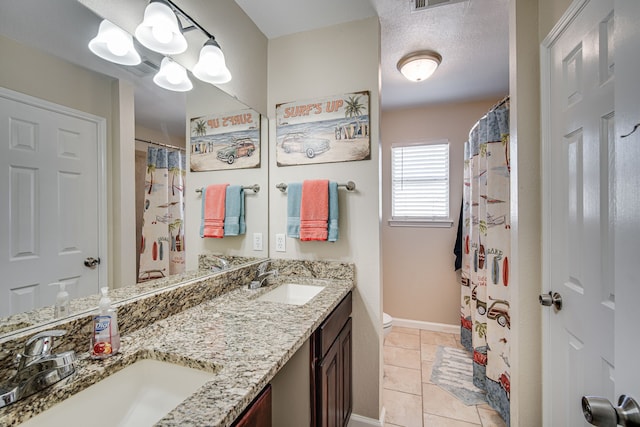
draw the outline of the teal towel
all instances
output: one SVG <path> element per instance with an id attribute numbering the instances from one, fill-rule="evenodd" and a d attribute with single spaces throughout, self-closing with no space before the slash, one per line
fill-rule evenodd
<path id="1" fill-rule="evenodd" d="M 328 206 L 329 210 L 328 215 L 328 236 L 327 240 L 331 242 L 337 241 L 338 237 L 338 220 L 339 216 L 338 201 L 338 184 L 335 182 L 329 182 L 329 197 Z"/>
<path id="2" fill-rule="evenodd" d="M 287 187 L 287 236 L 293 238 L 300 238 L 300 211 L 302 191 L 302 183 L 290 183 Z"/>
<path id="3" fill-rule="evenodd" d="M 225 209 L 224 232 L 224 236 L 235 236 L 245 234 L 246 230 L 244 200 L 244 190 L 242 186 L 234 185 L 229 185 L 226 189 Z"/>

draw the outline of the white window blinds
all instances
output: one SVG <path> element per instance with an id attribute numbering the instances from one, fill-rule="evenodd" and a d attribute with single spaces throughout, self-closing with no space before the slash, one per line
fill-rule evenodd
<path id="1" fill-rule="evenodd" d="M 392 150 L 392 220 L 440 220 L 449 218 L 449 142 L 439 143 L 403 145 L 393 145 Z"/>

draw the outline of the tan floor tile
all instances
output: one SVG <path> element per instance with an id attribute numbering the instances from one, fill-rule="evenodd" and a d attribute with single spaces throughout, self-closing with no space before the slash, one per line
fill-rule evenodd
<path id="1" fill-rule="evenodd" d="M 387 422 L 385 422 L 384 425 L 386 427 L 404 427 L 402 426 L 397 425 L 395 424 L 391 424 Z"/>
<path id="2" fill-rule="evenodd" d="M 436 352 L 438 347 L 438 345 L 434 344 L 421 344 L 420 348 L 421 350 L 421 360 L 425 361 L 434 361 L 436 356 Z"/>
<path id="3" fill-rule="evenodd" d="M 397 391 L 414 394 L 420 396 L 422 392 L 421 378 L 419 370 L 405 368 L 393 366 L 384 366 L 384 377 L 383 384 L 384 388 Z"/>
<path id="4" fill-rule="evenodd" d="M 505 427 L 506 424 L 499 414 L 488 405 L 482 405 L 478 407 L 478 411 L 481 421 L 482 427 Z"/>
<path id="5" fill-rule="evenodd" d="M 431 383 L 431 378 L 433 365 L 434 361 L 428 361 L 422 360 L 421 363 L 421 368 L 422 382 L 425 383 Z"/>
<path id="6" fill-rule="evenodd" d="M 478 424 L 470 423 L 450 418 L 424 413 L 424 427 L 468 427 L 481 426 Z"/>
<path id="7" fill-rule="evenodd" d="M 414 350 L 402 348 L 400 347 L 384 346 L 384 364 L 414 369 L 420 369 L 421 359 L 419 350 Z"/>
<path id="8" fill-rule="evenodd" d="M 480 424 L 480 420 L 476 406 L 466 406 L 459 400 L 447 392 L 436 385 L 430 384 L 423 384 L 423 411 L 430 414 L 453 418 L 471 423 Z"/>
<path id="9" fill-rule="evenodd" d="M 416 335 L 400 333 L 392 331 L 388 335 L 385 340 L 385 345 L 390 346 L 405 348 L 416 350 L 420 350 L 420 336 Z"/>
<path id="10" fill-rule="evenodd" d="M 390 423 L 405 427 L 422 427 L 422 407 L 421 396 L 384 389 L 383 392 L 383 404 L 386 410 L 385 423 Z"/>
<path id="11" fill-rule="evenodd" d="M 421 330 L 420 332 L 422 344 L 433 344 L 451 347 L 455 347 L 456 343 L 456 338 L 460 338 L 457 335 L 448 333 L 438 332 L 433 331 Z"/>
<path id="12" fill-rule="evenodd" d="M 406 327 L 392 326 L 391 332 L 395 332 L 408 334 L 413 335 L 420 335 L 420 331 L 419 329 L 411 328 Z"/>

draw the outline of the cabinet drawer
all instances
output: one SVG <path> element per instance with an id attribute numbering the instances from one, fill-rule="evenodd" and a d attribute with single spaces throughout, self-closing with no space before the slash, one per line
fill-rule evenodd
<path id="1" fill-rule="evenodd" d="M 322 358 L 330 348 L 332 344 L 338 336 L 351 314 L 352 310 L 352 294 L 350 291 L 316 331 L 316 356 Z"/>

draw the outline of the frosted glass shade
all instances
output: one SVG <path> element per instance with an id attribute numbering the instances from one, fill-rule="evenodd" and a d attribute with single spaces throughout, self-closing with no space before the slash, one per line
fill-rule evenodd
<path id="1" fill-rule="evenodd" d="M 106 19 L 100 23 L 98 34 L 89 43 L 88 47 L 94 54 L 108 61 L 124 65 L 136 65 L 140 64 L 141 60 L 140 56 L 135 49 L 131 35 Z"/>
<path id="2" fill-rule="evenodd" d="M 408 80 L 417 82 L 424 80 L 430 77 L 441 63 L 442 57 L 435 52 L 429 51 L 421 51 L 419 52 L 415 52 L 405 56 L 397 64 L 398 69 Z"/>
<path id="3" fill-rule="evenodd" d="M 154 83 L 163 88 L 168 90 L 182 92 L 188 91 L 192 89 L 193 85 L 188 76 L 185 68 L 171 59 L 166 57 L 162 60 L 160 69 L 153 79 Z"/>
<path id="4" fill-rule="evenodd" d="M 193 74 L 200 80 L 214 84 L 221 84 L 229 82 L 232 77 L 230 72 L 226 66 L 224 55 L 216 41 L 211 38 L 203 47 L 200 52 L 198 62 L 194 65 Z"/>
<path id="5" fill-rule="evenodd" d="M 163 1 L 154 0 L 145 9 L 143 22 L 139 24 L 135 31 L 135 36 L 140 43 L 151 50 L 164 54 L 178 54 L 184 52 L 187 48 L 187 41 L 183 35 L 176 16 L 172 9 Z"/>

